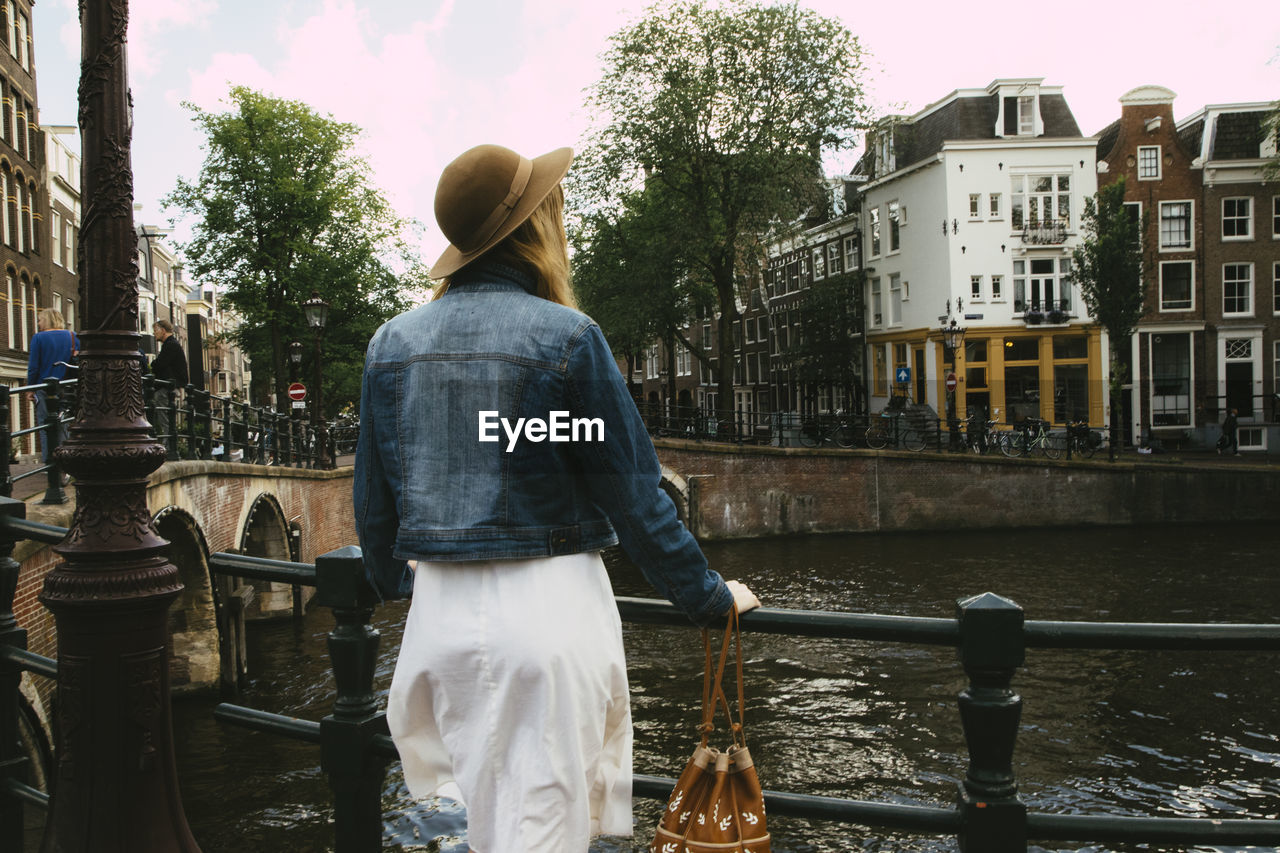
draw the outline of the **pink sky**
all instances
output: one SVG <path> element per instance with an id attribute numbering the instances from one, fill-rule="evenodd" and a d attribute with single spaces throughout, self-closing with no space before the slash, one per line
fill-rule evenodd
<path id="1" fill-rule="evenodd" d="M 636 17 L 643 4 L 592 0 L 378 0 L 290 0 L 271 4 L 242 0 L 132 0 L 130 58 L 135 109 L 135 187 L 147 222 L 164 221 L 158 198 L 171 189 L 177 175 L 195 175 L 204 156 L 181 100 L 216 109 L 229 81 L 297 99 L 367 129 L 364 146 L 380 182 L 401 212 L 424 222 L 423 255 L 432 260 L 444 245 L 434 226 L 431 207 L 435 181 L 447 161 L 474 143 L 498 142 L 533 155 L 577 141 L 591 119 L 582 110 L 583 90 L 598 78 L 608 35 Z M 1084 134 L 1094 134 L 1119 114 L 1118 97 L 1135 86 L 1154 83 L 1174 89 L 1179 119 L 1207 104 L 1280 98 L 1280 18 L 1273 0 L 1239 0 L 1215 16 L 1201 3 L 1120 3 L 1091 0 L 1057 4 L 855 3 L 848 0 L 807 0 L 802 4 L 844 22 L 870 51 L 868 91 L 878 112 L 913 112 L 958 88 L 982 87 L 997 77 L 1037 76 L 1062 87 Z M 73 123 L 79 47 L 74 0 L 42 0 L 35 9 L 42 120 L 48 124 Z M 856 152 L 839 152 L 827 162 L 846 169 L 856 158 Z"/>

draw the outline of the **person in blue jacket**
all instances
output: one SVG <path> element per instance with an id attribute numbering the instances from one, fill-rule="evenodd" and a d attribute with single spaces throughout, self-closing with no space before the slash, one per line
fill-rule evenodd
<path id="1" fill-rule="evenodd" d="M 65 319 L 60 311 L 46 307 L 37 313 L 37 333 L 31 338 L 27 376 L 27 385 L 42 383 L 51 378 L 60 380 L 66 377 L 67 366 L 78 352 L 78 340 L 72 331 L 66 329 Z M 48 417 L 48 407 L 45 389 L 39 389 L 30 394 L 29 399 L 34 398 L 36 425 L 43 425 Z M 45 440 L 45 431 L 38 432 L 43 462 L 49 462 L 49 445 Z M 66 439 L 65 425 L 59 425 L 59 445 Z"/>
<path id="2" fill-rule="evenodd" d="M 750 589 L 713 571 L 664 490 L 656 453 L 598 324 L 574 307 L 560 185 L 573 156 L 567 147 L 531 160 L 503 147 L 483 144 L 462 154 L 443 171 L 435 198 L 436 219 L 450 244 L 430 274 L 444 281 L 431 301 L 384 324 L 369 343 L 363 379 L 354 491 L 356 522 L 369 579 L 384 597 L 413 596 L 389 695 L 387 718 L 413 796 L 445 795 L 466 803 L 469 847 L 477 853 L 584 853 L 593 834 L 631 835 L 632 728 L 620 620 L 600 551 L 618 542 L 650 583 L 698 625 L 760 604 Z"/>

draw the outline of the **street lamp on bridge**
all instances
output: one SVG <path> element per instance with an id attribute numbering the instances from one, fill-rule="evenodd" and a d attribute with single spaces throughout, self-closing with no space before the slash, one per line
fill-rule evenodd
<path id="1" fill-rule="evenodd" d="M 302 304 L 308 325 L 315 331 L 315 345 L 313 379 L 314 391 L 312 411 L 312 425 L 315 432 L 317 447 L 316 463 L 318 468 L 325 469 L 332 467 L 332 460 L 329 455 L 328 444 L 328 434 L 323 415 L 323 405 L 321 381 L 322 348 L 321 341 L 326 323 L 330 305 L 318 295 L 318 291 L 313 291 L 311 297 Z"/>
<path id="2" fill-rule="evenodd" d="M 963 345 L 966 327 L 959 325 L 951 310 L 951 303 L 948 299 L 945 315 L 939 318 L 941 324 L 940 333 L 944 350 L 944 361 L 948 364 L 949 368 L 945 381 L 946 416 L 950 433 L 950 445 L 953 450 L 959 446 L 959 422 L 957 414 L 956 392 L 958 385 L 958 378 L 956 374 L 956 353 Z M 962 312 L 962 300 L 957 296 L 956 303 L 956 313 Z"/>

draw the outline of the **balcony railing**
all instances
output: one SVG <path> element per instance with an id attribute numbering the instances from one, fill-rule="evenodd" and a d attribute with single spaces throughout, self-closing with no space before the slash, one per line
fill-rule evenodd
<path id="1" fill-rule="evenodd" d="M 1039 245 L 1058 245 L 1064 243 L 1067 238 L 1067 227 L 1065 222 L 1056 220 L 1043 222 L 1032 220 L 1023 225 L 1021 238 L 1024 244 Z"/>

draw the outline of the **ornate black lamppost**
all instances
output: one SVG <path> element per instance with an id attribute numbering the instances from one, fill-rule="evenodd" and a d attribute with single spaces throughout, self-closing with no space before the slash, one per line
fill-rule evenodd
<path id="1" fill-rule="evenodd" d="M 313 377 L 314 391 L 312 413 L 312 425 L 315 432 L 317 447 L 317 467 L 323 469 L 333 468 L 333 462 L 329 454 L 327 429 L 323 415 L 323 404 L 321 382 L 322 348 L 321 342 L 330 305 L 320 297 L 317 291 L 313 291 L 311 298 L 302 304 L 308 325 L 315 331 L 315 344 Z"/>
<path id="2" fill-rule="evenodd" d="M 952 313 L 950 300 L 947 300 L 947 314 L 940 318 L 941 324 L 940 331 L 944 349 L 944 359 L 950 367 L 945 380 L 946 415 L 950 434 L 950 446 L 953 451 L 960 446 L 959 421 L 957 414 L 956 393 L 958 378 L 956 374 L 956 353 L 963 345 L 966 327 L 958 325 L 956 318 Z M 956 304 L 957 313 L 962 311 L 962 301 L 957 297 Z"/>
<path id="3" fill-rule="evenodd" d="M 134 230 L 130 108 L 125 52 L 128 0 L 81 0 L 82 49 L 79 120 L 82 136 L 83 211 L 78 263 L 81 276 L 80 382 L 69 439 L 55 452 L 58 464 L 76 477 L 76 508 L 67 537 L 53 549 L 62 559 L 46 577 L 40 599 L 55 617 L 57 629 L 57 768 L 43 850 L 66 852 L 198 851 L 185 817 L 177 783 L 170 708 L 168 608 L 183 588 L 176 568 L 166 558 L 168 543 L 157 534 L 147 503 L 147 477 L 163 463 L 165 453 L 145 420 L 138 331 L 137 234 Z"/>

